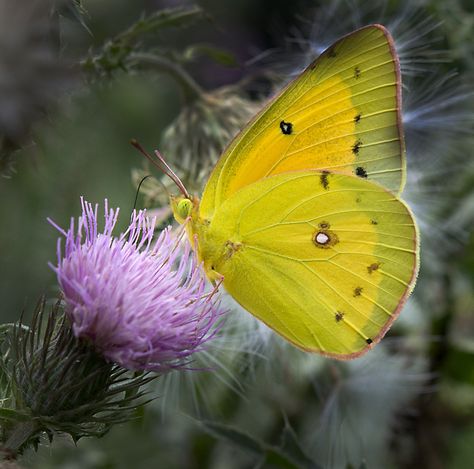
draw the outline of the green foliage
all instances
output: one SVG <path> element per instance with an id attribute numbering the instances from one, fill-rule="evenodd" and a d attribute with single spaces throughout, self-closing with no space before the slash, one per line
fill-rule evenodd
<path id="1" fill-rule="evenodd" d="M 147 16 L 144 15 L 124 31 L 120 33 L 114 38 L 106 42 L 99 52 L 90 56 L 83 61 L 83 68 L 89 73 L 93 73 L 102 76 L 107 76 L 118 70 L 126 70 L 130 71 L 140 60 L 140 56 L 136 56 L 131 57 L 132 52 L 137 51 L 143 51 L 143 42 L 146 35 L 152 34 L 156 34 L 168 28 L 184 28 L 205 17 L 204 11 L 198 7 L 177 7 L 173 9 L 160 10 Z M 163 59 L 162 54 L 157 54 L 157 57 Z"/>

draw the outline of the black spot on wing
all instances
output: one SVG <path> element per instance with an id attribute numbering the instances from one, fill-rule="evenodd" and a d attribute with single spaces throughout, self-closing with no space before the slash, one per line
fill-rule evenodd
<path id="1" fill-rule="evenodd" d="M 338 55 L 337 54 L 334 49 L 335 48 L 330 48 L 327 53 L 327 57 L 330 58 L 334 58 Z"/>
<path id="2" fill-rule="evenodd" d="M 360 77 L 361 73 L 360 69 L 359 67 L 355 67 L 354 70 L 354 78 L 357 79 Z"/>
<path id="3" fill-rule="evenodd" d="M 359 122 L 361 118 L 361 114 L 357 114 L 354 118 L 354 122 L 357 123 Z"/>
<path id="4" fill-rule="evenodd" d="M 365 169 L 361 166 L 360 166 L 356 168 L 356 175 L 362 178 L 367 178 L 368 175 Z"/>
<path id="5" fill-rule="evenodd" d="M 293 130 L 293 124 L 290 122 L 286 122 L 283 120 L 282 120 L 279 125 L 282 133 L 285 135 L 289 135 L 292 134 Z"/>
<path id="6" fill-rule="evenodd" d="M 367 268 L 369 274 L 372 274 L 373 272 L 378 270 L 380 266 L 380 263 L 374 263 L 370 265 Z"/>
<path id="7" fill-rule="evenodd" d="M 357 297 L 360 296 L 363 290 L 363 288 L 361 287 L 357 287 L 354 289 L 353 296 L 353 297 Z"/>
<path id="8" fill-rule="evenodd" d="M 371 343 L 372 345 L 373 341 L 371 338 L 367 338 L 366 341 L 366 343 L 370 345 Z"/>
<path id="9" fill-rule="evenodd" d="M 328 178 L 330 173 L 328 172 L 330 171 L 322 171 L 320 178 L 320 183 L 325 190 L 328 190 L 329 186 L 329 182 Z"/>
<path id="10" fill-rule="evenodd" d="M 362 141 L 358 139 L 352 147 L 352 153 L 354 154 L 358 154 L 359 152 L 360 146 L 362 145 Z"/>
<path id="11" fill-rule="evenodd" d="M 344 313 L 340 311 L 337 311 L 335 314 L 335 318 L 336 322 L 340 322 L 344 317 Z"/>

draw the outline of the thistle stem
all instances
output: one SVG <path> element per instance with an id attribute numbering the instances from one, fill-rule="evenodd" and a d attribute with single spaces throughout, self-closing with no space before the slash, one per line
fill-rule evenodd
<path id="1" fill-rule="evenodd" d="M 186 101 L 193 101 L 203 94 L 203 90 L 189 74 L 179 65 L 161 56 L 144 52 L 137 52 L 130 54 L 129 59 L 146 64 L 151 65 L 156 68 L 169 74 L 179 83 L 184 93 Z"/>
<path id="2" fill-rule="evenodd" d="M 26 422 L 19 422 L 13 429 L 3 448 L 7 452 L 11 454 L 16 454 L 38 430 L 37 422 L 31 421 Z"/>

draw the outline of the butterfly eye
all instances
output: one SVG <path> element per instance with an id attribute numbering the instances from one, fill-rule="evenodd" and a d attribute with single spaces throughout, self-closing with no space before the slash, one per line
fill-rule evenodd
<path id="1" fill-rule="evenodd" d="M 185 219 L 191 214 L 193 206 L 193 202 L 189 199 L 185 198 L 178 202 L 177 209 L 177 214 L 183 219 Z"/>

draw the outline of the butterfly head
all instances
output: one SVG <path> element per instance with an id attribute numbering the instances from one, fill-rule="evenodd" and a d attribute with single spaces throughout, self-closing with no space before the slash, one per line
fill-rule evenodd
<path id="1" fill-rule="evenodd" d="M 155 150 L 153 154 L 148 153 L 135 139 L 132 139 L 131 144 L 155 166 L 173 181 L 181 193 L 179 197 L 170 196 L 171 205 L 174 216 L 177 221 L 182 224 L 190 217 L 198 206 L 199 202 L 197 198 L 190 196 L 183 183 L 168 164 L 158 150 Z"/>
<path id="2" fill-rule="evenodd" d="M 170 196 L 170 202 L 174 217 L 178 223 L 182 224 L 188 219 L 193 217 L 197 210 L 199 202 L 196 197 L 187 197 L 183 195 L 177 196 Z"/>

